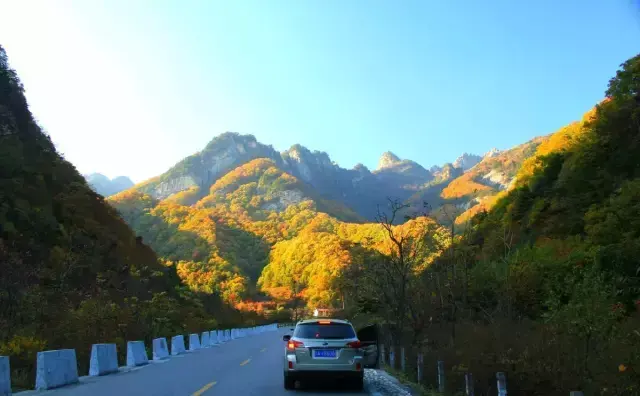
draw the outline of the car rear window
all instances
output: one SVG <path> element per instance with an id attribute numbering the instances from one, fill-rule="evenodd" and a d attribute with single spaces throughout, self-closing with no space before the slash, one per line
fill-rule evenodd
<path id="1" fill-rule="evenodd" d="M 351 325 L 342 323 L 321 324 L 315 323 L 304 323 L 297 326 L 294 332 L 294 337 L 302 338 L 337 339 L 346 339 L 355 338 L 355 333 Z"/>

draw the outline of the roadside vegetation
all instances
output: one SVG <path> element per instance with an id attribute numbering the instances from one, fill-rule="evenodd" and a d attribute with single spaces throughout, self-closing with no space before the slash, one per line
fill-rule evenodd
<path id="1" fill-rule="evenodd" d="M 640 55 L 624 63 L 610 83 L 605 98 L 579 122 L 561 130 L 520 168 L 515 186 L 491 207 L 479 213 L 463 226 L 449 229 L 449 244 L 427 231 L 421 241 L 388 232 L 393 250 L 378 261 L 366 261 L 358 273 L 346 277 L 352 286 L 348 294 L 354 303 L 348 307 L 351 317 L 365 317 L 385 324 L 387 342 L 407 349 L 410 368 L 418 352 L 424 353 L 425 362 L 446 361 L 449 383 L 462 387 L 466 370 L 473 373 L 478 391 L 485 391 L 494 383 L 495 371 L 507 372 L 509 394 L 536 395 L 566 395 L 572 390 L 584 390 L 587 395 L 640 395 L 640 126 Z M 421 264 L 434 253 L 438 256 L 424 269 Z M 387 211 L 393 215 L 399 206 L 393 204 Z M 380 228 L 389 229 L 383 216 Z"/>

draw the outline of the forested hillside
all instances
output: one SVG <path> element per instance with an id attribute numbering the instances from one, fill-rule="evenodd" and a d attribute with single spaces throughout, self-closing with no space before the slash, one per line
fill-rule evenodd
<path id="1" fill-rule="evenodd" d="M 0 355 L 11 355 L 13 385 L 27 387 L 35 380 L 34 368 L 36 352 L 46 349 L 76 348 L 80 364 L 87 364 L 91 344 L 99 342 L 116 342 L 123 352 L 125 340 L 144 339 L 212 328 L 219 322 L 239 320 L 238 314 L 224 305 L 216 295 L 194 292 L 182 285 L 173 266 L 160 263 L 155 252 L 133 233 L 114 208 L 90 188 L 85 180 L 72 165 L 58 154 L 49 137 L 43 133 L 30 112 L 17 73 L 9 67 L 6 51 L 0 46 Z"/>
<path id="2" fill-rule="evenodd" d="M 261 320 L 258 315 L 288 317 L 288 308 L 341 307 L 353 320 L 382 322 L 394 342 L 450 363 L 452 380 L 469 369 L 481 384 L 492 382 L 495 371 L 507 371 L 511 394 L 553 395 L 584 388 L 588 394 L 639 395 L 640 375 L 640 173 L 640 55 L 627 61 L 611 81 L 604 100 L 577 122 L 504 151 L 478 156 L 465 154 L 454 163 L 428 169 L 387 152 L 374 172 L 361 165 L 349 170 L 338 167 L 326 154 L 295 145 L 281 154 L 248 135 L 225 133 L 213 139 L 202 151 L 184 159 L 163 174 L 105 199 L 60 155 L 30 114 L 19 80 L 0 47 L 0 354 L 11 354 L 15 381 L 24 386 L 34 379 L 31 370 L 36 350 L 75 347 L 84 363 L 91 343 L 146 338 L 208 329 L 221 322 Z"/>
<path id="3" fill-rule="evenodd" d="M 146 194 L 133 190 L 114 195 L 109 201 L 160 256 L 175 265 L 182 280 L 194 290 L 219 293 L 229 302 L 241 307 L 249 303 L 267 299 L 284 305 L 291 304 L 293 296 L 302 299 L 311 307 L 319 305 L 332 306 L 341 302 L 333 283 L 351 261 L 353 251 L 358 243 L 380 244 L 385 238 L 377 224 L 345 222 L 338 218 L 359 220 L 359 217 L 341 204 L 321 198 L 312 187 L 279 169 L 273 160 L 262 158 L 250 161 L 225 174 L 216 181 L 205 196 L 197 187 L 181 192 L 163 200 L 157 200 Z M 316 278 L 309 278 L 309 272 L 315 272 Z"/>
<path id="4" fill-rule="evenodd" d="M 582 118 L 536 144 L 535 153 L 519 167 L 511 189 L 496 196 L 493 205 L 479 212 L 452 245 L 441 250 L 439 256 L 427 270 L 406 278 L 404 283 L 411 291 L 411 299 L 402 300 L 376 297 L 375 305 L 366 300 L 381 287 L 379 279 L 385 274 L 375 262 L 364 266 L 355 276 L 361 283 L 351 290 L 352 298 L 360 302 L 350 307 L 354 318 L 363 315 L 389 324 L 396 343 L 422 347 L 427 362 L 443 358 L 449 365 L 450 380 L 463 384 L 461 377 L 467 369 L 473 373 L 479 387 L 487 391 L 497 371 L 505 371 L 509 380 L 509 394 L 528 395 L 566 395 L 569 391 L 581 389 L 588 395 L 636 395 L 640 394 L 640 213 L 640 59 L 639 55 L 625 62 L 610 83 L 604 100 Z M 408 245 L 411 250 L 425 247 Z M 391 264 L 400 262 L 392 257 Z"/>

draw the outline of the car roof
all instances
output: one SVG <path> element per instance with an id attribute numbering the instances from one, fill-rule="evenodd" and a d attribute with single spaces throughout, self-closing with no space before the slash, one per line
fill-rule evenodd
<path id="1" fill-rule="evenodd" d="M 296 324 L 301 324 L 316 323 L 320 321 L 329 321 L 333 323 L 350 324 L 350 322 L 346 320 L 342 319 L 328 318 L 317 318 L 313 319 L 309 319 L 301 320 Z"/>

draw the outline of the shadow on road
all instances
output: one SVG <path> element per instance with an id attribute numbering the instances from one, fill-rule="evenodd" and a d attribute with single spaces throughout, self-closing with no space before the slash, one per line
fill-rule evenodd
<path id="1" fill-rule="evenodd" d="M 322 380 L 308 380 L 302 381 L 296 384 L 296 391 L 302 393 L 311 393 L 318 394 L 316 393 L 329 394 L 347 394 L 351 395 L 356 394 L 366 394 L 366 391 L 355 391 L 346 381 L 336 380 L 330 380 L 324 379 Z"/>

